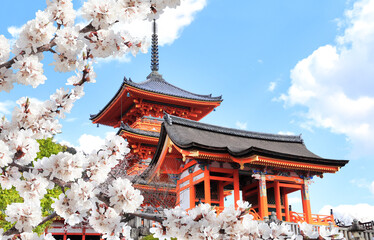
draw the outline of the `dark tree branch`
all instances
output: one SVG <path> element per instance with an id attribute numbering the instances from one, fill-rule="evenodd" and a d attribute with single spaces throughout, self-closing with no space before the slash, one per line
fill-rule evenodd
<path id="1" fill-rule="evenodd" d="M 48 221 L 53 219 L 58 216 L 56 212 L 53 212 L 53 213 L 43 219 L 36 227 L 37 227 L 47 222 Z M 13 227 L 8 230 L 2 234 L 5 236 L 9 236 L 14 234 L 18 234 L 22 233 L 18 230 L 13 226 Z"/>
<path id="2" fill-rule="evenodd" d="M 129 215 L 142 218 L 145 219 L 155 221 L 161 223 L 165 220 L 163 217 L 159 217 L 152 214 L 142 213 L 126 213 Z"/>

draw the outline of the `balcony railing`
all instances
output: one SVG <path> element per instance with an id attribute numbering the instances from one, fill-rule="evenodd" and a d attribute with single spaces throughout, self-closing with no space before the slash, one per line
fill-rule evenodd
<path id="1" fill-rule="evenodd" d="M 332 215 L 326 215 L 312 214 L 312 221 L 314 221 L 310 224 L 321 225 L 328 225 L 331 223 L 334 225 L 336 225 L 334 219 Z M 291 211 L 290 212 L 290 221 L 296 223 L 301 222 L 305 222 L 306 220 L 305 214 L 303 213 L 298 213 Z"/>

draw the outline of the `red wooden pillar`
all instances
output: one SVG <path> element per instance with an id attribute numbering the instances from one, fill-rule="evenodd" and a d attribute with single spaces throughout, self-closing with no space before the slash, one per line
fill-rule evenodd
<path id="1" fill-rule="evenodd" d="M 274 181 L 274 192 L 276 208 L 276 214 L 278 219 L 281 220 L 282 220 L 282 210 L 281 201 L 280 190 L 279 181 Z"/>
<path id="2" fill-rule="evenodd" d="M 190 203 L 190 209 L 194 208 L 195 206 L 195 188 L 193 182 L 193 175 L 194 174 L 190 173 L 189 178 L 189 189 L 190 193 L 189 191 Z"/>
<path id="3" fill-rule="evenodd" d="M 289 206 L 288 203 L 288 195 L 286 194 L 284 194 L 283 197 L 284 206 L 285 210 L 285 221 L 289 222 L 290 220 Z"/>
<path id="4" fill-rule="evenodd" d="M 260 177 L 259 184 L 259 194 L 258 192 L 259 200 L 259 210 L 261 218 L 268 217 L 268 211 L 267 194 L 266 181 L 266 177 L 265 175 L 261 175 Z"/>
<path id="5" fill-rule="evenodd" d="M 82 240 L 85 240 L 86 236 L 86 230 L 85 226 L 83 226 L 82 233 L 83 233 L 82 236 Z"/>
<path id="6" fill-rule="evenodd" d="M 176 205 L 174 206 L 180 206 L 180 189 L 179 184 L 177 184 L 176 189 Z"/>
<path id="7" fill-rule="evenodd" d="M 302 193 L 302 199 L 303 211 L 305 215 L 305 219 L 307 223 L 312 223 L 312 218 L 310 202 L 309 191 L 309 180 L 304 180 L 304 183 L 301 191 Z"/>
<path id="8" fill-rule="evenodd" d="M 224 189 L 223 182 L 220 181 L 218 184 L 219 200 L 219 205 L 220 207 L 224 207 Z"/>
<path id="9" fill-rule="evenodd" d="M 204 171 L 204 183 L 205 199 L 205 203 L 211 204 L 211 197 L 210 180 L 210 173 L 208 169 L 207 170 L 207 166 Z"/>
<path id="10" fill-rule="evenodd" d="M 239 180 L 239 170 L 237 169 L 235 169 L 233 173 L 234 189 L 234 198 L 235 208 L 237 208 L 238 207 L 237 202 L 239 199 L 240 201 L 240 197 Z"/>

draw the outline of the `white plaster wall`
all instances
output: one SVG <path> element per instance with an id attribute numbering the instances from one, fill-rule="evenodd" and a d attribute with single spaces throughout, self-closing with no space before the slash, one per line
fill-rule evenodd
<path id="1" fill-rule="evenodd" d="M 204 177 L 204 173 L 202 173 L 198 175 L 193 178 L 193 180 L 194 182 Z"/>
<path id="2" fill-rule="evenodd" d="M 188 169 L 186 169 L 181 175 L 180 179 L 182 179 L 187 176 L 189 175 Z"/>
<path id="3" fill-rule="evenodd" d="M 186 189 L 181 192 L 180 193 L 180 207 L 185 210 L 189 208 L 190 208 L 190 202 L 189 198 L 190 194 L 190 189 L 188 188 Z"/>
<path id="4" fill-rule="evenodd" d="M 189 180 L 187 180 L 178 186 L 180 186 L 180 188 L 181 188 L 188 185 L 189 184 Z"/>

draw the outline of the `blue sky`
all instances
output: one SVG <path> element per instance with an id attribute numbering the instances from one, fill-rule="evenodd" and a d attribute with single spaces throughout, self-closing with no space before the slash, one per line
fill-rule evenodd
<path id="1" fill-rule="evenodd" d="M 326 205 L 331 205 L 345 211 L 352 209 L 365 209 L 367 213 L 370 206 L 357 205 L 362 203 L 374 205 L 374 177 L 373 173 L 374 141 L 374 92 L 373 88 L 374 38 L 374 1 L 309 0 L 303 1 L 290 0 L 284 1 L 265 0 L 257 1 L 244 1 L 234 4 L 228 1 L 188 0 L 182 8 L 168 12 L 166 18 L 159 20 L 160 56 L 160 72 L 167 81 L 189 91 L 202 94 L 224 95 L 222 105 L 201 121 L 217 125 L 263 132 L 301 134 L 307 147 L 316 154 L 326 158 L 351 160 L 349 164 L 336 174 L 325 174 L 324 179 L 314 179 L 311 189 L 312 212 L 317 213 Z M 143 81 L 150 72 L 150 54 L 140 54 L 136 57 L 128 56 L 120 60 L 99 61 L 95 67 L 98 82 L 85 87 L 86 96 L 77 103 L 66 119 L 62 120 L 63 132 L 55 138 L 60 141 L 64 141 L 83 148 L 96 143 L 115 130 L 102 126 L 98 128 L 89 122 L 89 115 L 99 112 L 117 91 L 125 75 L 134 81 Z M 9 38 L 27 21 L 34 17 L 37 10 L 45 8 L 45 1 L 1 1 L 0 16 L 0 33 Z M 19 85 L 10 93 L 0 93 L 0 112 L 8 117 L 15 101 L 25 95 L 42 100 L 47 99 L 52 90 L 64 86 L 64 80 L 71 75 L 55 73 L 52 67 L 46 66 L 47 83 L 36 89 Z M 138 23 L 138 35 L 150 32 L 150 26 Z M 74 1 L 76 10 L 81 6 L 81 1 Z M 291 198 L 296 205 L 299 194 Z M 51 56 L 47 56 L 44 64 L 48 65 Z"/>

